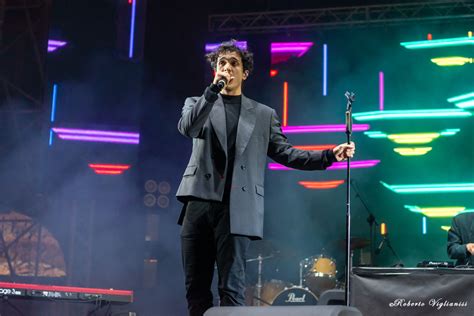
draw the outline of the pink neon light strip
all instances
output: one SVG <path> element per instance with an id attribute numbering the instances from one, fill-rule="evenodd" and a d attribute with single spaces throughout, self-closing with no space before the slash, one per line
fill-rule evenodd
<path id="1" fill-rule="evenodd" d="M 271 43 L 271 49 L 270 49 L 272 54 L 297 53 L 297 57 L 301 57 L 302 56 L 313 46 L 313 42 L 282 42 L 280 43 Z"/>
<path id="2" fill-rule="evenodd" d="M 379 161 L 381 160 L 363 160 L 359 161 L 351 161 L 351 168 L 369 168 L 374 166 L 381 162 Z M 271 170 L 297 170 L 295 169 L 289 168 L 280 164 L 276 163 L 269 163 L 267 167 Z M 327 170 L 345 169 L 347 166 L 347 162 L 343 161 L 345 162 L 336 162 L 331 165 L 333 166 L 328 167 Z"/>
<path id="3" fill-rule="evenodd" d="M 293 47 L 297 46 L 310 47 L 313 45 L 313 42 L 274 42 L 270 44 L 273 47 Z"/>
<path id="4" fill-rule="evenodd" d="M 363 160 L 359 161 L 351 161 L 350 164 L 351 168 L 369 168 L 374 166 L 380 163 L 380 160 Z M 347 162 L 343 161 L 341 162 L 337 162 L 333 163 L 333 165 L 327 168 L 328 170 L 345 169 L 347 168 Z"/>
<path id="5" fill-rule="evenodd" d="M 343 124 L 335 124 L 333 125 L 315 125 L 293 126 L 283 126 L 282 129 L 284 133 L 308 133 L 331 132 L 345 132 L 347 127 Z M 371 126 L 367 124 L 353 124 L 353 131 L 367 131 Z"/>
<path id="6" fill-rule="evenodd" d="M 379 107 L 380 111 L 383 111 L 384 109 L 384 74 L 383 72 L 379 72 Z"/>
<path id="7" fill-rule="evenodd" d="M 305 150 L 321 150 L 330 149 L 336 147 L 336 145 L 334 144 L 329 144 L 325 145 L 298 145 L 292 146 L 295 148 Z"/>
<path id="8" fill-rule="evenodd" d="M 275 53 L 284 52 L 284 53 L 291 52 L 306 52 L 308 49 L 308 47 L 293 47 L 290 46 L 286 47 L 272 47 L 271 49 L 271 53 Z"/>
<path id="9" fill-rule="evenodd" d="M 96 136 L 74 135 L 68 135 L 60 134 L 58 135 L 60 139 L 69 140 L 83 141 L 94 142 L 107 142 L 114 143 L 135 144 L 139 144 L 139 139 L 133 138 L 118 138 L 110 137 Z"/>
<path id="10" fill-rule="evenodd" d="M 56 50 L 61 47 L 66 45 L 67 43 L 67 42 L 55 40 L 48 40 L 48 52 L 51 52 Z"/>
<path id="11" fill-rule="evenodd" d="M 139 133 L 125 132 L 106 131 L 98 130 L 88 130 L 80 129 L 58 128 L 53 128 L 53 131 L 59 134 L 65 134 L 84 135 L 103 136 L 120 137 L 135 138 L 139 139 Z"/>
<path id="12" fill-rule="evenodd" d="M 283 87 L 283 127 L 286 127 L 288 124 L 288 82 L 285 81 Z"/>
<path id="13" fill-rule="evenodd" d="M 205 44 L 205 50 L 206 52 L 210 52 L 218 48 L 221 44 L 222 43 L 207 43 L 209 44 Z M 238 41 L 234 44 L 236 44 L 236 46 L 243 50 L 247 50 L 247 41 Z"/>
<path id="14" fill-rule="evenodd" d="M 63 46 L 67 44 L 68 43 L 64 41 L 52 40 L 48 40 L 48 45 L 51 46 Z"/>

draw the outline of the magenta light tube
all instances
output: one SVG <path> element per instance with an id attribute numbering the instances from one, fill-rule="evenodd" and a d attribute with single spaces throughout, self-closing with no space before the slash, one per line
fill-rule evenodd
<path id="1" fill-rule="evenodd" d="M 380 163 L 380 160 L 362 160 L 358 161 L 351 161 L 351 169 L 354 168 L 367 168 L 372 167 Z M 280 164 L 276 163 L 269 163 L 267 167 L 271 170 L 297 170 L 295 169 L 289 168 Z M 345 169 L 347 166 L 347 162 L 343 161 L 339 162 L 332 163 L 334 164 L 326 169 L 329 169 L 327 170 Z"/>
<path id="2" fill-rule="evenodd" d="M 330 132 L 345 132 L 347 127 L 343 124 L 333 124 L 331 125 L 314 125 L 292 126 L 288 126 L 282 127 L 283 133 L 307 133 Z M 370 129 L 370 125 L 366 124 L 355 124 L 351 127 L 353 127 L 353 131 L 366 131 Z"/>
<path id="3" fill-rule="evenodd" d="M 327 44 L 323 44 L 323 96 L 327 96 L 327 57 Z"/>
<path id="4" fill-rule="evenodd" d="M 83 141 L 94 142 L 104 142 L 115 143 L 134 144 L 139 144 L 139 139 L 131 138 L 116 138 L 110 137 L 96 136 L 74 135 L 66 135 L 60 134 L 58 135 L 60 139 L 69 140 Z"/>
<path id="5" fill-rule="evenodd" d="M 302 56 L 313 46 L 313 42 L 282 42 L 280 43 L 271 43 L 271 53 L 288 53 L 299 52 L 298 57 Z"/>
<path id="6" fill-rule="evenodd" d="M 48 40 L 48 46 L 56 46 L 58 47 L 63 46 L 67 44 L 67 42 L 55 40 Z"/>
<path id="7" fill-rule="evenodd" d="M 272 53 L 279 52 L 297 52 L 306 51 L 310 48 L 306 47 L 272 47 L 271 50 Z"/>
<path id="8" fill-rule="evenodd" d="M 383 72 L 379 72 L 379 107 L 380 111 L 383 111 L 384 109 L 384 74 Z"/>
<path id="9" fill-rule="evenodd" d="M 63 46 L 64 46 L 68 43 L 67 42 L 55 40 L 48 40 L 48 52 L 52 52 Z"/>
<path id="10" fill-rule="evenodd" d="M 125 132 L 106 131 L 96 130 L 73 129 L 67 128 L 53 128 L 53 131 L 59 134 L 65 134 L 84 135 L 103 136 L 122 137 L 135 138 L 139 138 L 140 134 L 139 133 Z"/>
<path id="11" fill-rule="evenodd" d="M 271 47 L 297 47 L 295 46 L 302 47 L 311 47 L 313 44 L 313 42 L 273 42 L 275 43 L 271 43 Z"/>
<path id="12" fill-rule="evenodd" d="M 222 43 L 210 43 L 205 45 L 205 50 L 206 52 L 210 52 L 218 48 L 221 44 Z M 237 41 L 235 45 L 241 49 L 246 50 L 247 48 L 247 41 Z"/>
<path id="13" fill-rule="evenodd" d="M 372 167 L 380 163 L 380 160 L 362 160 L 358 161 L 351 161 L 350 164 L 351 168 L 367 168 Z M 329 170 L 342 169 L 346 169 L 347 165 L 347 162 L 343 161 L 339 162 L 336 162 L 332 164 L 333 165 L 327 168 Z"/>

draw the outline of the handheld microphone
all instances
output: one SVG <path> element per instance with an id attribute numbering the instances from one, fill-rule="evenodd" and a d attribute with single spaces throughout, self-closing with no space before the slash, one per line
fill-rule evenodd
<path id="1" fill-rule="evenodd" d="M 227 84 L 227 79 L 224 77 L 223 77 L 219 79 L 216 84 L 218 86 L 219 90 L 222 90 Z"/>

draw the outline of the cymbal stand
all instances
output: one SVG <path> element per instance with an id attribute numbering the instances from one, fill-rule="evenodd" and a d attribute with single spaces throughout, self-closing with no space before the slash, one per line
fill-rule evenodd
<path id="1" fill-rule="evenodd" d="M 304 260 L 301 260 L 299 264 L 299 287 L 303 288 L 303 264 Z"/>
<path id="2" fill-rule="evenodd" d="M 261 306 L 261 294 L 263 285 L 262 282 L 262 272 L 263 258 L 261 254 L 259 254 L 257 258 L 258 264 L 258 272 L 257 276 L 258 276 L 256 287 L 257 293 L 256 298 L 257 296 L 257 303 L 256 301 L 257 306 Z"/>

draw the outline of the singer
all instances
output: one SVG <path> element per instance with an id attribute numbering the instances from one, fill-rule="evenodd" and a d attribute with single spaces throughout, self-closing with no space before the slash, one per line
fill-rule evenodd
<path id="1" fill-rule="evenodd" d="M 206 56 L 215 73 L 213 82 L 200 97 L 190 97 L 185 100 L 178 126 L 179 133 L 192 138 L 193 146 L 192 153 L 176 195 L 184 204 L 178 223 L 182 224 L 181 235 L 182 255 L 189 315 L 194 316 L 201 315 L 213 305 L 211 286 L 215 262 L 218 270 L 218 288 L 221 306 L 244 305 L 246 252 L 251 240 L 263 238 L 264 192 L 264 175 L 267 156 L 279 163 L 292 168 L 306 170 L 324 170 L 334 162 L 353 157 L 356 144 L 341 144 L 329 150 L 319 151 L 307 151 L 294 148 L 283 133 L 275 110 L 242 95 L 242 85 L 253 70 L 253 55 L 249 51 L 241 49 L 232 41 L 222 43 L 215 51 Z"/>

